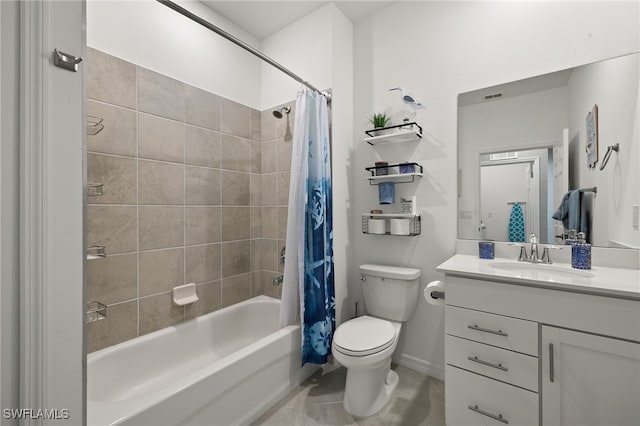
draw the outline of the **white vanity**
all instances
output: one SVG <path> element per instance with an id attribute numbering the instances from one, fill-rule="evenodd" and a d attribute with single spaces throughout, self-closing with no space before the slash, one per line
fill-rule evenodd
<path id="1" fill-rule="evenodd" d="M 595 266 L 591 271 L 578 271 L 565 264 L 544 265 L 529 264 L 509 259 L 483 260 L 474 255 L 457 254 L 439 266 L 438 270 L 445 273 L 445 303 L 446 419 L 449 426 L 474 425 L 640 425 L 640 270 Z"/>

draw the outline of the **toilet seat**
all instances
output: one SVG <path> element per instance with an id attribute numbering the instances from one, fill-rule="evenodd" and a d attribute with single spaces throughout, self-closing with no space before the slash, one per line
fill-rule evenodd
<path id="1" fill-rule="evenodd" d="M 346 322 L 339 326 L 334 335 L 333 344 L 335 350 L 345 355 L 357 357 L 361 357 L 374 354 L 382 351 L 393 345 L 396 335 L 395 329 L 391 322 L 384 320 L 368 316 L 362 316 Z"/>

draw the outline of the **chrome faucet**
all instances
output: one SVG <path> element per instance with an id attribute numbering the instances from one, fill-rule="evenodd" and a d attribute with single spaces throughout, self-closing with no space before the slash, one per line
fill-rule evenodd
<path id="1" fill-rule="evenodd" d="M 530 245 L 530 255 L 528 260 L 532 263 L 540 263 L 541 261 L 539 257 L 538 252 L 537 238 L 535 234 L 536 233 L 531 233 L 529 237 Z"/>

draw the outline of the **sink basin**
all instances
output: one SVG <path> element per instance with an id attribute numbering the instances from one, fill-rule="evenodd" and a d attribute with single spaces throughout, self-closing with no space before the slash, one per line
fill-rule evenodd
<path id="1" fill-rule="evenodd" d="M 543 278 L 552 280 L 554 276 L 560 278 L 588 278 L 593 277 L 593 273 L 586 271 L 578 270 L 567 267 L 543 264 L 537 264 L 521 262 L 498 262 L 500 261 L 488 263 L 488 266 L 503 271 L 515 273 L 521 276 L 526 275 L 535 278 Z"/>

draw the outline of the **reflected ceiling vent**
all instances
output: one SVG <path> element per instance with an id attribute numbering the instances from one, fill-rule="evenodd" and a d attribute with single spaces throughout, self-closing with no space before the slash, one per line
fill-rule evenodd
<path id="1" fill-rule="evenodd" d="M 497 93 L 493 94 L 485 95 L 484 98 L 485 100 L 489 100 L 498 98 L 502 97 L 502 93 Z"/>

